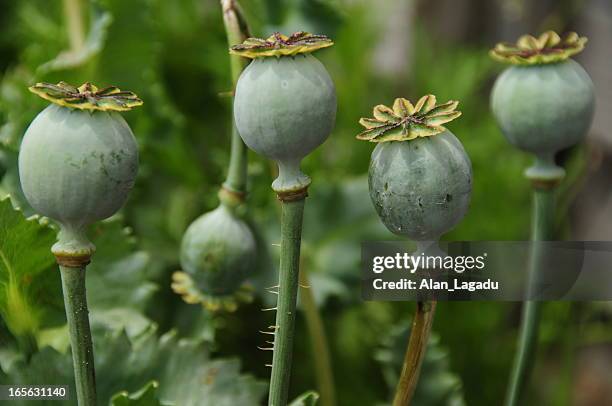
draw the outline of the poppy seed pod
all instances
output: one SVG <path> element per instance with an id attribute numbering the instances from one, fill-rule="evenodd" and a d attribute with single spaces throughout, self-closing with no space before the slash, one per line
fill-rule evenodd
<path id="1" fill-rule="evenodd" d="M 34 119 L 24 135 L 19 154 L 19 171 L 22 188 L 29 203 L 38 213 L 56 220 L 61 226 L 58 243 L 52 249 L 57 255 L 76 256 L 91 254 L 93 247 L 84 234 L 84 230 L 90 223 L 110 217 L 121 208 L 133 186 L 138 168 L 138 150 L 134 136 L 129 126 L 115 110 L 124 110 L 141 103 L 134 95 L 111 88 L 99 91 L 91 85 L 87 84 L 78 89 L 63 83 L 57 85 L 41 84 L 31 87 L 32 91 L 53 102 Z M 71 95 L 77 104 L 67 104 L 63 98 L 67 94 Z"/>
<path id="2" fill-rule="evenodd" d="M 286 405 L 288 397 L 297 300 L 302 226 L 305 201 L 310 180 L 300 169 L 301 160 L 318 146 L 323 143 L 333 129 L 336 111 L 336 97 L 333 82 L 323 65 L 309 53 L 333 45 L 332 41 L 324 36 L 298 32 L 288 37 L 277 33 L 266 39 L 248 38 L 241 44 L 231 46 L 230 53 L 255 60 L 242 73 L 237 83 L 234 106 L 235 123 L 241 137 L 246 145 L 257 152 L 277 162 L 280 175 L 271 185 L 281 203 L 281 225 L 280 260 L 275 324 L 273 330 L 273 355 L 268 404 L 273 405 Z"/>
<path id="3" fill-rule="evenodd" d="M 360 123 L 367 128 L 357 138 L 378 143 L 372 154 L 369 172 L 369 185 L 371 199 L 381 220 L 391 232 L 419 241 L 437 240 L 440 236 L 453 228 L 465 215 L 469 206 L 472 183 L 471 163 L 460 141 L 442 125 L 458 117 L 460 113 L 455 111 L 458 102 L 449 102 L 438 106 L 433 95 L 422 97 L 414 107 L 407 99 L 396 99 L 393 109 L 382 105 L 374 107 L 374 119 L 362 119 Z"/>
<path id="4" fill-rule="evenodd" d="M 300 163 L 302 159 L 325 141 L 334 127 L 337 103 L 334 85 L 325 67 L 309 51 L 334 44 L 323 37 L 302 33 L 298 33 L 288 37 L 276 34 L 265 41 L 252 39 L 232 48 L 233 53 L 254 59 L 243 72 L 237 83 L 234 105 L 235 122 L 240 135 L 247 146 L 257 152 L 277 162 L 279 166 L 279 176 L 272 185 L 273 189 L 278 192 L 289 192 L 302 190 L 309 185 L 310 179 L 300 171 Z M 272 46 L 278 43 L 290 44 L 280 48 Z M 304 53 L 307 46 L 309 53 Z"/>
<path id="5" fill-rule="evenodd" d="M 236 301 L 233 296 L 237 293 L 240 299 L 245 298 L 241 287 L 255 265 L 257 256 L 255 238 L 248 225 L 222 203 L 218 208 L 199 217 L 188 228 L 183 237 L 180 250 L 180 260 L 183 272 L 174 273 L 172 286 L 175 292 L 181 294 L 187 303 L 200 303 L 213 311 L 223 306 L 226 310 L 232 310 L 236 308 Z"/>
<path id="6" fill-rule="evenodd" d="M 509 142 L 521 149 L 535 154 L 537 158 L 536 166 L 530 170 L 531 175 L 544 179 L 561 177 L 564 171 L 554 165 L 554 155 L 558 151 L 579 143 L 585 136 L 591 124 L 594 112 L 594 86 L 587 72 L 576 62 L 568 58 L 582 50 L 587 39 L 572 33 L 562 38 L 550 30 L 537 38 L 528 35 L 520 38 L 516 45 L 502 43 L 497 45 L 491 52 L 492 57 L 500 61 L 513 64 L 498 77 L 493 89 L 491 99 L 491 107 L 502 132 Z"/>
<path id="7" fill-rule="evenodd" d="M 60 227 L 58 241 L 51 249 L 59 266 L 73 366 L 76 397 L 78 405 L 95 405 L 97 400 L 93 348 L 87 304 L 85 270 L 96 247 L 87 238 L 85 230 L 89 224 L 111 216 L 119 210 L 133 186 L 138 167 L 138 150 L 132 131 L 117 111 L 127 111 L 143 102 L 133 94 L 111 86 L 100 90 L 88 82 L 78 88 L 63 82 L 56 84 L 38 83 L 29 90 L 52 103 L 35 118 L 24 135 L 19 154 L 19 172 L 22 189 L 28 201 L 36 211 L 57 221 Z"/>

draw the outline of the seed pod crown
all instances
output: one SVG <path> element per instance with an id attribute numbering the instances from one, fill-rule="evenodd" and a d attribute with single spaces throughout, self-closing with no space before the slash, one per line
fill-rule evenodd
<path id="1" fill-rule="evenodd" d="M 143 104 L 142 100 L 136 96 L 133 92 L 127 91 L 123 91 L 116 87 L 112 86 L 101 89 L 94 85 L 88 82 L 85 83 L 78 88 L 65 82 L 61 81 L 56 84 L 46 83 L 42 82 L 30 87 L 28 90 L 46 100 L 61 106 L 83 110 L 97 111 L 128 111 Z"/>
<path id="2" fill-rule="evenodd" d="M 422 137 L 427 137 L 442 133 L 447 129 L 441 125 L 451 121 L 460 116 L 462 112 L 456 111 L 459 101 L 451 101 L 438 105 L 434 95 L 425 95 L 414 105 L 406 98 L 396 98 L 392 108 L 382 105 L 377 105 L 373 110 L 373 118 L 361 118 L 359 123 L 367 129 L 356 136 L 357 139 L 377 143 L 393 141 L 406 141 Z"/>
<path id="3" fill-rule="evenodd" d="M 556 63 L 566 60 L 582 51 L 587 43 L 588 39 L 580 36 L 574 32 L 567 33 L 563 38 L 553 31 L 546 31 L 537 38 L 530 35 L 522 35 L 515 44 L 502 42 L 497 44 L 490 52 L 490 56 L 494 59 L 501 62 L 517 65 L 532 65 Z"/>
<path id="4" fill-rule="evenodd" d="M 293 56 L 299 54 L 304 54 L 313 52 L 319 49 L 329 47 L 334 44 L 332 40 L 324 35 L 317 35 L 301 31 L 288 36 L 276 32 L 266 39 L 254 38 L 248 38 L 241 44 L 235 45 L 230 48 L 230 53 L 253 59 L 263 57 L 270 57 Z"/>

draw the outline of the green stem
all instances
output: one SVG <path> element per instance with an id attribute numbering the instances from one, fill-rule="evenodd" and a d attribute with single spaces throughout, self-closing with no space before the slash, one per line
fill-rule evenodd
<path id="1" fill-rule="evenodd" d="M 316 305 L 311 288 L 300 289 L 300 297 L 311 341 L 312 355 L 314 362 L 318 389 L 320 396 L 320 402 L 321 406 L 333 406 L 336 404 L 334 380 L 327 338 L 323 321 Z M 309 281 L 308 274 L 303 267 L 300 272 L 300 281 L 303 286 L 309 286 Z"/>
<path id="2" fill-rule="evenodd" d="M 305 200 L 303 199 L 292 201 L 282 201 L 281 226 L 281 236 L 278 296 L 273 358 L 269 398 L 269 406 L 285 406 L 287 402 L 291 368 L 295 321 L 297 295 L 298 291 L 301 236 L 303 215 Z"/>
<path id="3" fill-rule="evenodd" d="M 415 390 L 418 382 L 421 367 L 426 351 L 429 337 L 434 317 L 436 305 L 436 301 L 428 301 L 426 302 L 417 302 L 417 307 L 415 315 L 412 322 L 412 327 L 399 381 L 396 389 L 396 393 L 393 402 L 393 406 L 403 406 L 410 405 Z"/>
<path id="4" fill-rule="evenodd" d="M 528 300 L 523 306 L 517 353 L 515 357 L 505 404 L 507 406 L 515 406 L 519 403 L 524 392 L 533 363 L 533 360 L 537 345 L 539 324 L 541 309 L 541 302 Z M 555 188 L 534 186 L 533 214 L 532 225 L 532 241 L 548 241 L 553 239 L 554 229 L 555 197 L 554 198 Z M 534 244 L 530 259 L 529 270 L 529 286 L 534 286 L 541 268 L 545 253 L 539 244 Z"/>
<path id="5" fill-rule="evenodd" d="M 247 149 L 240 136 L 234 122 L 232 126 L 231 149 L 230 161 L 227 178 L 223 185 L 230 190 L 242 194 L 246 194 L 247 178 Z M 228 45 L 230 46 L 241 43 L 250 36 L 246 20 L 237 1 L 235 0 L 221 0 L 221 4 Z M 238 80 L 242 71 L 248 63 L 248 59 L 235 55 L 230 55 L 230 66 L 233 89 L 235 89 Z"/>
<path id="6" fill-rule="evenodd" d="M 79 268 L 73 267 L 60 266 L 65 307 L 69 330 L 77 396 L 78 406 L 96 406 L 96 391 L 93 349 L 88 314 L 85 280 L 86 270 L 85 266 Z"/>
<path id="7" fill-rule="evenodd" d="M 63 0 L 64 13 L 66 21 L 66 25 L 71 51 L 77 52 L 84 46 L 85 40 L 85 35 L 82 6 L 81 0 Z"/>

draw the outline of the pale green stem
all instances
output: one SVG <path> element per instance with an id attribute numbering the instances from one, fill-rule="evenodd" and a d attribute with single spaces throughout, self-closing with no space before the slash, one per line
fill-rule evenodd
<path id="1" fill-rule="evenodd" d="M 291 370 L 296 308 L 299 280 L 300 249 L 303 214 L 305 201 L 303 198 L 295 201 L 281 201 L 282 208 L 281 219 L 281 239 L 278 296 L 272 368 L 269 397 L 269 406 L 285 406 L 287 402 Z"/>
<path id="2" fill-rule="evenodd" d="M 223 185 L 231 191 L 241 194 L 246 194 L 247 182 L 247 149 L 240 136 L 232 119 L 231 154 L 227 177 Z M 229 46 L 235 45 L 241 43 L 250 36 L 247 24 L 237 0 L 221 0 L 221 4 L 226 34 Z M 242 71 L 248 63 L 248 59 L 235 55 L 230 55 L 230 66 L 233 90 L 235 87 Z"/>
<path id="3" fill-rule="evenodd" d="M 70 44 L 71 51 L 78 52 L 83 46 L 85 42 L 85 34 L 82 4 L 82 0 L 63 0 L 65 22 Z"/>
<path id="4" fill-rule="evenodd" d="M 321 406 L 335 406 L 336 399 L 333 372 L 328 343 L 324 324 L 314 299 L 314 296 L 311 290 L 307 271 L 302 267 L 300 274 L 300 280 L 302 285 L 307 287 L 300 290 L 300 294 L 301 304 L 303 308 L 311 342 L 312 353 L 315 369 L 315 377 L 316 377 Z"/>
<path id="5" fill-rule="evenodd" d="M 520 404 L 533 365 L 533 361 L 537 346 L 539 324 L 541 309 L 541 302 L 531 300 L 524 303 L 522 315 L 517 352 L 515 358 L 505 402 L 505 406 L 514 406 Z M 544 188 L 535 186 L 534 193 L 532 227 L 532 241 L 548 241 L 553 239 L 554 232 L 555 188 Z M 529 283 L 532 287 L 537 281 L 545 254 L 539 244 L 534 244 L 530 259 L 529 270 Z"/>
<path id="6" fill-rule="evenodd" d="M 70 338 L 76 389 L 77 400 L 79 406 L 96 406 L 96 388 L 93 349 L 88 314 L 85 280 L 86 270 L 85 266 L 80 268 L 60 266 L 64 300 Z"/>

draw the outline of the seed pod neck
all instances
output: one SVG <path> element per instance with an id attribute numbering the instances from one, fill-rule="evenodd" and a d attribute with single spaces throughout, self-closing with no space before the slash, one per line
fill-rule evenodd
<path id="1" fill-rule="evenodd" d="M 415 241 L 416 245 L 416 249 L 415 250 L 414 255 L 422 255 L 436 257 L 440 256 L 444 256 L 446 255 L 439 246 L 439 238 L 433 240 L 423 241 Z"/>
<path id="2" fill-rule="evenodd" d="M 554 162 L 554 152 L 546 152 L 542 153 L 536 154 L 534 164 L 525 171 L 525 175 L 532 183 L 535 188 L 548 189 L 555 187 L 565 177 L 565 170 Z"/>
<path id="3" fill-rule="evenodd" d="M 280 197 L 283 195 L 294 195 L 307 189 L 311 182 L 311 179 L 300 170 L 301 159 L 299 160 L 285 160 L 277 162 L 279 171 L 279 174 L 272 184 L 272 188 Z"/>
<path id="4" fill-rule="evenodd" d="M 236 191 L 230 188 L 225 184 L 223 184 L 218 193 L 219 200 L 221 205 L 231 213 L 239 217 L 243 216 L 245 214 L 246 210 L 245 204 L 247 195 L 243 192 Z"/>
<path id="5" fill-rule="evenodd" d="M 95 251 L 95 246 L 88 238 L 83 227 L 76 227 L 65 224 L 60 224 L 60 230 L 58 234 L 58 241 L 52 246 L 51 251 L 55 256 L 58 264 L 68 267 L 81 267 L 89 263 L 91 256 Z"/>

